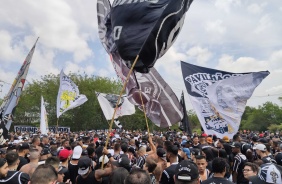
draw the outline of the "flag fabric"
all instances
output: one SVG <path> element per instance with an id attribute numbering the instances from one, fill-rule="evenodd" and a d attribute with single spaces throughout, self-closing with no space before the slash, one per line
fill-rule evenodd
<path id="1" fill-rule="evenodd" d="M 122 127 L 122 126 L 119 120 L 118 119 L 114 119 L 114 122 L 117 127 L 121 129 Z"/>
<path id="2" fill-rule="evenodd" d="M 96 92 L 96 95 L 102 110 L 107 120 L 111 120 L 114 113 L 115 108 L 118 100 L 118 95 L 102 93 Z M 119 117 L 126 115 L 131 115 L 135 113 L 135 109 L 134 105 L 129 102 L 126 96 L 122 96 L 117 109 L 114 119 L 116 119 Z"/>
<path id="3" fill-rule="evenodd" d="M 21 95 L 26 79 L 31 62 L 32 58 L 36 45 L 38 38 L 37 39 L 31 50 L 30 50 L 21 67 L 6 97 L 4 97 L 4 100 L 2 104 L 1 105 L 0 110 L 1 114 L 3 123 L 5 124 L 5 128 L 9 131 L 12 121 L 13 118 L 5 119 L 3 119 L 5 117 L 11 117 L 15 112 L 15 110 Z"/>
<path id="4" fill-rule="evenodd" d="M 182 92 L 180 102 L 180 103 L 182 106 L 184 114 L 183 119 L 182 118 L 180 126 L 184 128 L 182 129 L 189 134 L 192 135 L 192 130 L 189 122 L 187 113 L 186 108 L 184 96 L 183 90 Z"/>
<path id="5" fill-rule="evenodd" d="M 40 128 L 41 134 L 47 135 L 47 134 L 49 131 L 48 125 L 48 121 L 47 114 L 44 101 L 43 97 L 41 95 L 41 113 L 40 124 Z"/>
<path id="6" fill-rule="evenodd" d="M 139 73 L 131 74 L 128 82 L 126 87 L 126 91 L 129 101 L 135 105 L 141 110 L 143 111 L 142 103 L 140 97 L 140 90 L 142 96 L 145 107 L 147 117 L 155 124 L 160 127 L 168 127 L 176 123 L 180 122 L 183 117 L 183 113 L 181 105 L 178 99 L 175 94 L 167 83 L 163 79 L 156 70 L 152 68 L 149 73 Z M 117 74 L 124 83 L 129 72 L 129 68 L 126 66 L 125 62 L 121 57 L 118 51 L 114 41 L 110 17 L 110 12 L 111 8 L 110 4 L 108 0 L 98 0 L 97 3 L 98 27 L 99 29 L 99 37 L 105 49 L 110 55 L 112 63 Z"/>
<path id="7" fill-rule="evenodd" d="M 57 118 L 58 118 L 65 112 L 69 110 L 79 106 L 86 102 L 88 100 L 86 96 L 82 94 L 79 94 L 79 90 L 77 85 L 66 75 L 64 74 L 63 70 L 61 70 L 60 77 L 60 85 L 58 94 L 57 99 Z"/>
<path id="8" fill-rule="evenodd" d="M 161 0 L 139 1 L 125 1 L 115 0 L 112 5 L 110 18 L 113 29 L 113 37 L 120 55 L 123 60 L 128 61 L 128 67 L 130 68 L 136 56 L 139 55 L 139 59 L 135 66 L 135 70 L 142 73 L 147 73 L 149 68 L 153 67 L 154 64 L 158 58 L 165 54 L 175 41 L 184 23 L 185 15 L 186 12 L 189 8 L 193 0 Z"/>
<path id="9" fill-rule="evenodd" d="M 227 136 L 231 139 L 235 133 L 236 134 L 239 128 L 242 115 L 245 109 L 246 103 L 251 96 L 254 90 L 269 73 L 268 71 L 245 73 L 233 73 L 202 67 L 182 62 L 181 65 L 184 82 L 189 95 L 190 95 L 190 99 L 205 133 L 218 136 L 220 138 Z"/>

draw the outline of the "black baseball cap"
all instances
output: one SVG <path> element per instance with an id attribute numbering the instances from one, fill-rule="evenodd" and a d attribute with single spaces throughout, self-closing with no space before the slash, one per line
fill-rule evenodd
<path id="1" fill-rule="evenodd" d="M 162 148 L 158 148 L 157 151 L 157 155 L 161 158 L 166 161 L 166 151 Z"/>
<path id="2" fill-rule="evenodd" d="M 30 147 L 28 143 L 20 143 L 18 146 L 18 150 L 23 150 L 31 148 Z"/>
<path id="3" fill-rule="evenodd" d="M 62 166 L 60 166 L 58 170 L 58 174 L 65 174 L 68 170 L 66 167 Z"/>
<path id="4" fill-rule="evenodd" d="M 79 168 L 78 170 L 78 174 L 81 175 L 85 175 L 89 170 L 90 166 L 92 166 L 92 161 L 89 157 L 85 156 L 84 156 L 80 158 L 78 162 L 78 168 Z"/>
<path id="5" fill-rule="evenodd" d="M 127 169 L 127 170 L 130 169 L 130 161 L 127 155 L 120 155 L 122 156 L 118 159 L 120 160 L 114 161 L 113 160 L 112 164 L 118 167 L 123 167 Z"/>
<path id="6" fill-rule="evenodd" d="M 41 152 L 41 155 L 47 155 L 51 153 L 50 149 L 46 147 L 44 147 Z"/>
<path id="7" fill-rule="evenodd" d="M 188 160 L 183 160 L 176 166 L 175 173 L 175 179 L 181 181 L 192 181 L 198 178 L 199 178 L 199 174 L 197 165 L 193 162 Z"/>
<path id="8" fill-rule="evenodd" d="M 229 146 L 239 148 L 241 147 L 241 144 L 238 142 L 234 142 Z"/>

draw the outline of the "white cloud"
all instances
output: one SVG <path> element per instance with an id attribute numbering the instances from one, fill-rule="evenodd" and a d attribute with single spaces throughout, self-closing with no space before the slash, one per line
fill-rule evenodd
<path id="1" fill-rule="evenodd" d="M 253 14 L 258 14 L 262 12 L 264 7 L 268 4 L 266 3 L 258 4 L 254 3 L 254 4 L 249 5 L 247 8 L 248 11 Z"/>
<path id="2" fill-rule="evenodd" d="M 91 75 L 97 70 L 93 67 L 95 66 L 89 65 L 85 67 L 83 67 L 75 63 L 68 61 L 67 60 L 66 65 L 64 68 L 65 73 L 69 73 L 70 72 L 75 73 L 79 73 L 81 74 L 86 73 L 87 75 Z"/>
<path id="3" fill-rule="evenodd" d="M 229 10 L 233 7 L 231 6 L 237 6 L 241 4 L 241 1 L 239 0 L 216 0 L 215 3 L 215 7 L 219 9 L 220 10 L 224 11 L 224 12 L 228 13 L 232 10 Z"/>
<path id="4" fill-rule="evenodd" d="M 220 34 L 224 34 L 226 31 L 226 27 L 225 27 L 222 25 L 223 21 L 221 20 L 217 20 L 212 22 L 207 22 L 206 27 L 206 31 L 209 32 L 217 34 L 219 33 Z"/>
<path id="5" fill-rule="evenodd" d="M 203 65 L 207 63 L 212 56 L 212 54 L 208 49 L 199 47 L 200 46 L 197 46 L 192 48 L 187 51 L 188 57 L 191 57 L 196 59 L 196 61 L 199 65 Z"/>
<path id="6" fill-rule="evenodd" d="M 254 33 L 260 33 L 264 31 L 266 29 L 273 26 L 271 26 L 272 22 L 272 21 L 269 15 L 264 15 L 259 21 L 259 25 L 257 27 L 254 31 Z"/>

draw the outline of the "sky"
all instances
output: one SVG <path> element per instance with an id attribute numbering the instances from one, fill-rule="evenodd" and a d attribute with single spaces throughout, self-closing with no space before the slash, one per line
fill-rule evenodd
<path id="1" fill-rule="evenodd" d="M 185 94 L 187 110 L 192 108 L 184 83 L 180 66 L 180 60 L 196 65 L 233 72 L 243 72 L 270 71 L 270 75 L 257 87 L 253 95 L 248 101 L 247 106 L 257 107 L 268 101 L 275 103 L 281 106 L 282 102 L 277 99 L 282 95 L 282 17 L 282 0 L 194 0 L 186 16 L 183 27 L 176 41 L 166 54 L 156 62 L 155 67 L 179 98 L 183 90 Z M 101 44 L 98 37 L 96 6 L 96 0 L 43 0 L 39 1 L 21 0 L 3 0 L 0 10 L 0 99 L 6 95 L 16 75 L 29 51 L 38 37 L 40 37 L 32 60 L 27 78 L 27 85 L 42 76 L 50 73 L 58 74 L 63 68 L 66 74 L 70 72 L 107 77 L 116 79 L 117 77 L 107 54 Z"/>

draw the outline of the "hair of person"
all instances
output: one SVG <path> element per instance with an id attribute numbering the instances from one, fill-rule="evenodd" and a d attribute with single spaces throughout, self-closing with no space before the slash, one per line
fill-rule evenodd
<path id="1" fill-rule="evenodd" d="M 36 169 L 32 175 L 30 182 L 30 184 L 48 184 L 57 180 L 58 175 L 54 167 L 50 165 L 39 165 Z"/>
<path id="2" fill-rule="evenodd" d="M 166 141 L 165 140 L 164 145 L 166 148 L 172 145 L 173 145 L 171 141 Z"/>
<path id="3" fill-rule="evenodd" d="M 235 134 L 233 137 L 233 141 L 237 141 L 239 137 L 239 134 Z"/>
<path id="4" fill-rule="evenodd" d="M 259 169 L 259 166 L 257 164 L 249 162 L 246 162 L 244 166 L 245 168 L 245 166 L 249 166 L 252 170 L 254 172 L 258 173 Z"/>
<path id="5" fill-rule="evenodd" d="M 95 151 L 96 150 L 92 147 L 87 146 L 89 147 L 86 148 L 88 155 L 88 156 L 92 156 L 92 155 Z"/>
<path id="6" fill-rule="evenodd" d="M 271 152 L 271 147 L 269 143 L 265 143 L 264 145 L 265 145 L 268 152 Z"/>
<path id="7" fill-rule="evenodd" d="M 147 158 L 145 161 L 146 167 L 148 167 L 148 172 L 151 173 L 154 171 L 157 166 L 157 163 L 151 158 Z"/>
<path id="8" fill-rule="evenodd" d="M 118 143 L 114 144 L 114 151 L 119 151 L 119 150 L 121 147 L 122 146 Z"/>
<path id="9" fill-rule="evenodd" d="M 39 159 L 40 154 L 38 149 L 30 149 L 29 154 L 30 155 L 29 158 L 30 160 L 34 160 Z"/>
<path id="10" fill-rule="evenodd" d="M 195 156 L 196 160 L 200 160 L 204 159 L 207 160 L 205 156 L 203 155 L 197 155 Z"/>
<path id="11" fill-rule="evenodd" d="M 178 149 L 176 145 L 170 145 L 172 146 L 168 146 L 167 149 L 167 153 L 171 153 L 175 156 L 177 156 L 178 152 Z"/>
<path id="12" fill-rule="evenodd" d="M 45 165 L 50 165 L 54 167 L 55 168 L 57 168 L 59 166 L 60 162 L 59 158 L 54 156 L 50 157 L 48 157 L 45 162 Z"/>
<path id="13" fill-rule="evenodd" d="M 69 143 L 69 140 L 67 139 L 66 139 L 62 141 L 62 145 L 66 144 L 64 143 L 68 141 Z"/>
<path id="14" fill-rule="evenodd" d="M 157 146 L 163 146 L 163 140 L 160 138 L 156 138 L 155 142 L 159 145 Z"/>
<path id="15" fill-rule="evenodd" d="M 223 173 L 226 169 L 226 167 L 227 163 L 225 159 L 218 157 L 216 158 L 212 161 L 212 172 L 215 173 Z"/>
<path id="16" fill-rule="evenodd" d="M 149 175 L 146 171 L 139 168 L 134 168 L 136 169 L 132 169 L 129 174 L 126 178 L 124 183 L 127 184 L 150 184 L 151 182 L 150 176 Z"/>
<path id="17" fill-rule="evenodd" d="M 141 146 L 138 151 L 138 153 L 146 153 L 146 148 L 142 146 Z"/>
<path id="18" fill-rule="evenodd" d="M 71 149 L 74 150 L 74 148 L 79 144 L 76 142 L 72 142 L 71 145 Z"/>
<path id="19" fill-rule="evenodd" d="M 206 149 L 201 150 L 205 153 L 207 162 L 211 161 L 215 158 L 215 154 L 214 156 L 213 152 L 211 148 L 204 148 Z"/>
<path id="20" fill-rule="evenodd" d="M 196 135 L 196 136 L 193 137 L 193 141 L 195 138 L 199 138 L 200 137 Z"/>
<path id="21" fill-rule="evenodd" d="M 121 145 L 121 149 L 124 153 L 127 152 L 128 152 L 128 144 L 126 143 L 122 143 Z"/>
<path id="22" fill-rule="evenodd" d="M 17 152 L 13 151 L 9 151 L 6 155 L 6 157 L 5 157 L 7 161 L 8 165 L 8 166 L 12 166 L 16 164 L 19 158 L 19 156 Z"/>
<path id="23" fill-rule="evenodd" d="M 34 136 L 32 140 L 32 144 L 36 142 L 37 140 L 41 140 L 40 139 L 38 136 Z"/>
<path id="24" fill-rule="evenodd" d="M 110 174 L 109 179 L 109 184 L 124 184 L 124 182 L 129 173 L 130 172 L 126 171 L 128 170 L 122 167 L 117 167 L 119 168 L 114 169 L 112 173 Z"/>

